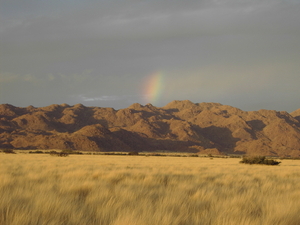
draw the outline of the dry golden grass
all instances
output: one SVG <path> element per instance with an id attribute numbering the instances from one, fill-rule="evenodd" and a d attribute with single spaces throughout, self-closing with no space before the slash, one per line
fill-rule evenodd
<path id="1" fill-rule="evenodd" d="M 280 166 L 245 165 L 238 163 L 240 159 L 214 159 L 191 157 L 155 157 L 133 156 L 104 156 L 72 155 L 68 157 L 54 157 L 44 154 L 0 154 L 0 225 L 7 225 L 209 225 L 300 225 L 300 161 L 284 160 Z"/>

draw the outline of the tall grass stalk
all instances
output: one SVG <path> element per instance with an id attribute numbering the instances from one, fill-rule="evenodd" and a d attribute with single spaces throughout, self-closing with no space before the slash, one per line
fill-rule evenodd
<path id="1" fill-rule="evenodd" d="M 259 165 L 248 165 L 240 164 L 238 159 L 218 159 L 210 160 L 206 158 L 194 157 L 168 157 L 104 156 L 74 155 L 64 158 L 41 154 L 36 155 L 30 154 L 0 154 L 0 225 L 133 225 L 262 225 L 300 225 L 300 161 L 288 160 L 283 160 L 281 165 L 277 167 L 271 167 Z"/>

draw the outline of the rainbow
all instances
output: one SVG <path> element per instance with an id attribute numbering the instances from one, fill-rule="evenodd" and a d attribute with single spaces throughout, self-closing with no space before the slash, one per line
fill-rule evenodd
<path id="1" fill-rule="evenodd" d="M 151 74 L 148 76 L 147 76 L 143 90 L 144 94 L 145 101 L 147 101 L 147 103 L 150 103 L 154 105 L 158 102 L 162 94 L 163 88 L 163 77 L 164 77 L 162 72 L 156 72 L 152 74 Z"/>

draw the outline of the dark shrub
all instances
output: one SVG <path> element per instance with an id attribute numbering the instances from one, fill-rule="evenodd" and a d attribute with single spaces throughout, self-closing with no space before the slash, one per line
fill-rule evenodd
<path id="1" fill-rule="evenodd" d="M 115 155 L 115 153 L 108 152 L 106 152 L 102 154 L 106 155 Z"/>
<path id="2" fill-rule="evenodd" d="M 38 150 L 37 150 L 35 151 L 29 151 L 30 154 L 41 154 L 45 152 Z"/>
<path id="3" fill-rule="evenodd" d="M 256 164 L 273 165 L 277 165 L 281 163 L 281 162 L 276 161 L 271 159 L 266 159 L 266 157 L 264 156 L 247 156 L 249 157 L 243 157 L 241 162 L 240 160 L 240 163 L 251 164 Z"/>
<path id="4" fill-rule="evenodd" d="M 55 151 L 54 151 L 50 151 L 49 154 L 53 156 L 55 156 L 59 153 Z"/>
<path id="5" fill-rule="evenodd" d="M 127 153 L 115 152 L 105 152 L 103 153 L 99 153 L 97 154 L 108 155 L 129 155 Z"/>
<path id="6" fill-rule="evenodd" d="M 229 158 L 241 158 L 241 156 L 237 155 L 230 155 Z"/>
<path id="7" fill-rule="evenodd" d="M 66 157 L 70 154 L 63 152 L 61 152 L 57 154 L 57 156 L 62 157 Z"/>
<path id="8" fill-rule="evenodd" d="M 50 151 L 50 155 L 53 156 L 65 157 L 69 155 L 68 153 L 61 151 L 62 152 Z"/>
<path id="9" fill-rule="evenodd" d="M 71 149 L 68 149 L 60 151 L 63 153 L 70 154 L 83 154 L 83 153 L 78 151 L 74 151 Z"/>
<path id="10" fill-rule="evenodd" d="M 11 149 L 4 149 L 3 152 L 7 154 L 17 154 Z"/>
<path id="11" fill-rule="evenodd" d="M 165 154 L 157 153 L 151 153 L 147 155 L 151 156 L 167 156 Z"/>
<path id="12" fill-rule="evenodd" d="M 139 155 L 139 153 L 135 151 L 131 152 L 129 152 L 128 155 Z"/>
<path id="13" fill-rule="evenodd" d="M 73 154 L 74 151 L 71 149 L 65 149 L 61 151 L 62 153 Z"/>

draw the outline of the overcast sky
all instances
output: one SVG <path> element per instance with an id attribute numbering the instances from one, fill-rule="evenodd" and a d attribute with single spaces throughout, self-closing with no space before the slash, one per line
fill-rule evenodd
<path id="1" fill-rule="evenodd" d="M 116 109 L 125 108 L 136 102 L 143 104 L 149 103 L 161 107 L 173 100 L 190 100 L 195 103 L 206 102 L 217 102 L 246 110 L 271 109 L 292 112 L 300 107 L 300 0 L 77 0 L 0 0 L 0 104 L 7 103 L 17 106 L 25 107 L 31 105 L 38 107 L 65 103 L 72 105 L 79 103 L 89 106 L 112 107 Z M 159 77 L 158 83 L 149 82 L 154 74 Z"/>

